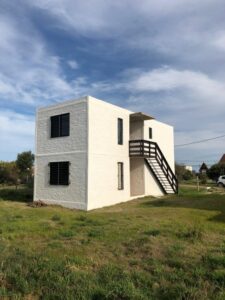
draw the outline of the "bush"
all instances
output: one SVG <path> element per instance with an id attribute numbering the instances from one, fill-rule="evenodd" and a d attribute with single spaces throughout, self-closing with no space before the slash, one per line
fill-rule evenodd
<path id="1" fill-rule="evenodd" d="M 208 180 L 208 178 L 206 174 L 200 174 L 199 179 L 200 179 L 200 183 L 202 184 L 206 184 Z"/>
<path id="2" fill-rule="evenodd" d="M 14 201 L 27 202 L 31 202 L 33 199 L 33 190 L 27 188 L 15 189 L 11 188 L 8 188 L 4 189 L 0 189 L 0 199 L 5 200 Z"/>
<path id="3" fill-rule="evenodd" d="M 183 175 L 183 180 L 189 180 L 193 179 L 193 173 L 190 171 L 188 170 L 187 169 Z"/>
<path id="4" fill-rule="evenodd" d="M 221 163 L 219 164 L 215 164 L 211 166 L 207 172 L 208 177 L 213 180 L 217 180 L 220 175 L 225 175 L 225 163 Z"/>

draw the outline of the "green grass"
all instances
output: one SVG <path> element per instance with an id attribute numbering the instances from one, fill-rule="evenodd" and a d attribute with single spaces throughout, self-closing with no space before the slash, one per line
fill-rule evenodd
<path id="1" fill-rule="evenodd" d="M 194 187 L 183 187 L 178 196 L 169 196 L 159 199 L 148 197 L 102 209 L 89 212 L 84 212 L 53 206 L 34 208 L 29 206 L 25 203 L 13 201 L 15 195 L 7 194 L 0 203 L 0 299 L 123 299 L 225 299 L 225 196 L 220 194 L 207 192 L 204 188 L 198 193 Z"/>

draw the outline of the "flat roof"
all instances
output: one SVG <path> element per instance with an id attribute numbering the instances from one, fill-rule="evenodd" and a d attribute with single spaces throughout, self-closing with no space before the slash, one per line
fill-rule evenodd
<path id="1" fill-rule="evenodd" d="M 137 112 L 135 113 L 130 114 L 130 119 L 133 121 L 150 120 L 155 118 L 142 112 Z"/>

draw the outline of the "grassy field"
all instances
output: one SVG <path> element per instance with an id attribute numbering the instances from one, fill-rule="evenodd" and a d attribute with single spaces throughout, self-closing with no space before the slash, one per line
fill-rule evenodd
<path id="1" fill-rule="evenodd" d="M 159 199 L 148 197 L 86 213 L 54 206 L 35 208 L 21 202 L 5 201 L 6 195 L 10 201 L 14 199 L 12 194 L 0 194 L 0 198 L 5 199 L 0 202 L 0 299 L 128 299 L 225 299 L 225 196 L 214 191 L 210 193 L 202 189 L 199 193 L 191 187 L 183 187 L 179 196 L 170 196 Z M 16 197 L 20 201 L 22 196 Z"/>

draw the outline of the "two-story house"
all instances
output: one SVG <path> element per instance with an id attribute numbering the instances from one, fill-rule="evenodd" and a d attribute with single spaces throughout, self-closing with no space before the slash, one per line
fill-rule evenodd
<path id="1" fill-rule="evenodd" d="M 77 100 L 70 101 L 38 109 L 36 119 L 36 141 L 35 174 L 34 200 L 41 200 L 49 204 L 57 204 L 67 207 L 88 210 L 111 205 L 138 197 L 149 195 L 158 196 L 169 193 L 176 193 L 178 188 L 177 180 L 174 174 L 174 146 L 173 127 L 155 120 L 152 116 L 142 113 L 135 113 L 128 110 L 88 96 Z"/>

